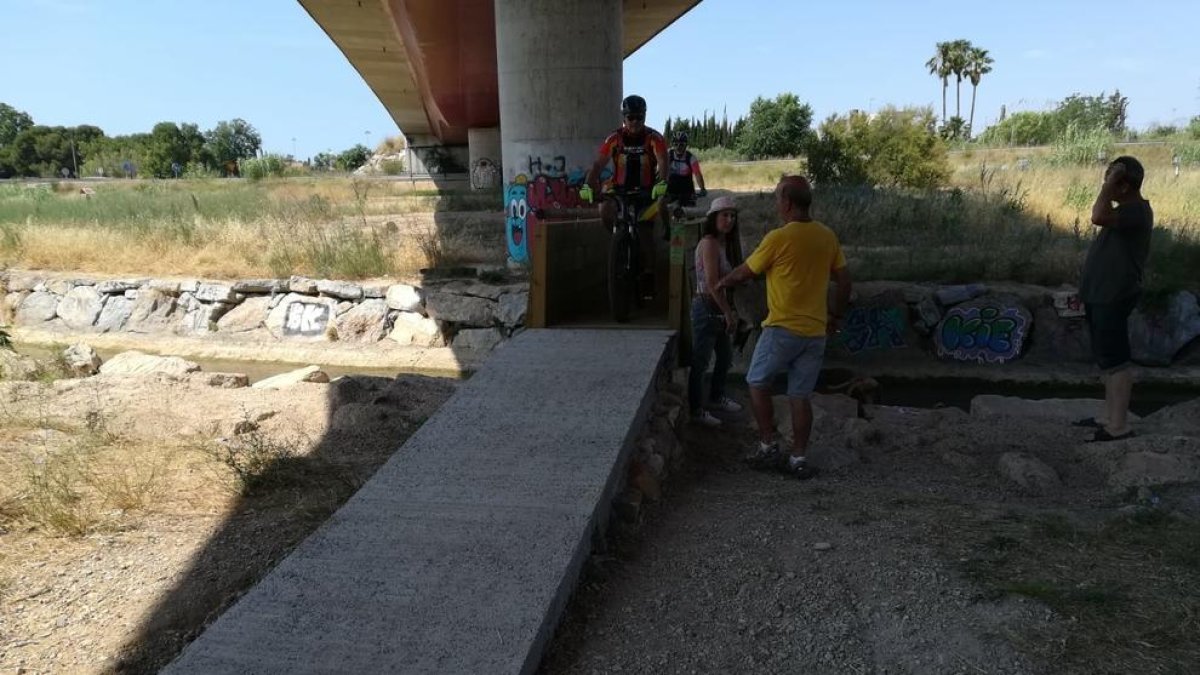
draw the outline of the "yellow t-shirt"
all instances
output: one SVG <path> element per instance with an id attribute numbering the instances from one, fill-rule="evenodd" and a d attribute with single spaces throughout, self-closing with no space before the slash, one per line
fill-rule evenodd
<path id="1" fill-rule="evenodd" d="M 769 313 L 762 326 L 778 326 L 802 336 L 818 337 L 826 335 L 827 311 L 827 298 L 830 273 L 845 266 L 846 262 L 835 234 L 828 227 L 817 221 L 794 221 L 767 234 L 745 264 L 756 274 L 766 274 L 768 307 Z"/>

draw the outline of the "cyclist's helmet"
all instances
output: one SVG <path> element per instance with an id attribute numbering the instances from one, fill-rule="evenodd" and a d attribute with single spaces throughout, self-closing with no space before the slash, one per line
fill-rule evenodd
<path id="1" fill-rule="evenodd" d="M 673 139 L 673 143 L 680 143 L 687 144 L 689 140 L 688 134 L 683 131 L 679 131 L 674 134 Z"/>
<path id="2" fill-rule="evenodd" d="M 644 118 L 646 114 L 647 105 L 645 99 L 638 95 L 630 95 L 623 99 L 621 106 L 622 115 L 626 117 L 631 116 L 640 116 Z"/>

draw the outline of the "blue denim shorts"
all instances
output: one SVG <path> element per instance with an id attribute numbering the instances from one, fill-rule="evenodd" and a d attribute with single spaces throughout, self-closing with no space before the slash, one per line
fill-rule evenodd
<path id="1" fill-rule="evenodd" d="M 808 398 L 813 393 L 822 367 L 826 343 L 826 337 L 811 337 L 799 336 L 781 327 L 764 327 L 756 346 L 746 378 L 747 384 L 760 388 L 770 388 L 777 374 L 786 371 L 788 375 L 787 396 L 794 398 Z"/>

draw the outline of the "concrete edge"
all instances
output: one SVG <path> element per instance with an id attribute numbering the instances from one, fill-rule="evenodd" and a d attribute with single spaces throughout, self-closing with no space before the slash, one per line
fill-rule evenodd
<path id="1" fill-rule="evenodd" d="M 581 538 L 541 625 L 538 630 L 521 671 L 522 675 L 531 675 L 538 672 L 548 646 L 561 622 L 564 613 L 578 585 L 584 565 L 591 553 L 596 532 L 605 526 L 612 510 L 612 503 L 627 481 L 626 477 L 637 439 L 652 410 L 657 393 L 657 383 L 665 367 L 669 368 L 678 340 L 678 333 L 673 333 L 665 340 L 662 352 L 653 372 L 653 376 L 644 392 L 633 422 L 629 427 L 615 464 L 596 507 L 588 521 L 587 530 Z"/>

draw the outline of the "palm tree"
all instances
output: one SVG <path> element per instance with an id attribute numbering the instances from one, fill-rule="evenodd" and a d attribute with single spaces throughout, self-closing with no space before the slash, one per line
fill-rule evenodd
<path id="1" fill-rule="evenodd" d="M 968 137 L 973 127 L 973 119 L 975 108 L 977 88 L 983 76 L 992 70 L 991 66 L 994 62 L 986 49 L 972 47 L 968 53 L 967 66 L 964 72 L 969 79 L 973 88 L 971 101 L 970 116 L 968 124 Z"/>
<path id="2" fill-rule="evenodd" d="M 974 48 L 970 41 L 962 39 L 957 39 L 948 44 L 947 69 L 956 76 L 956 117 L 961 118 L 961 83 L 969 62 L 969 54 Z"/>
<path id="3" fill-rule="evenodd" d="M 949 67 L 951 42 L 937 42 L 935 49 L 935 55 L 927 61 L 926 66 L 931 74 L 941 79 L 943 88 L 942 95 L 942 122 L 945 123 L 946 117 L 946 90 L 948 86 L 948 79 L 952 72 Z"/>

